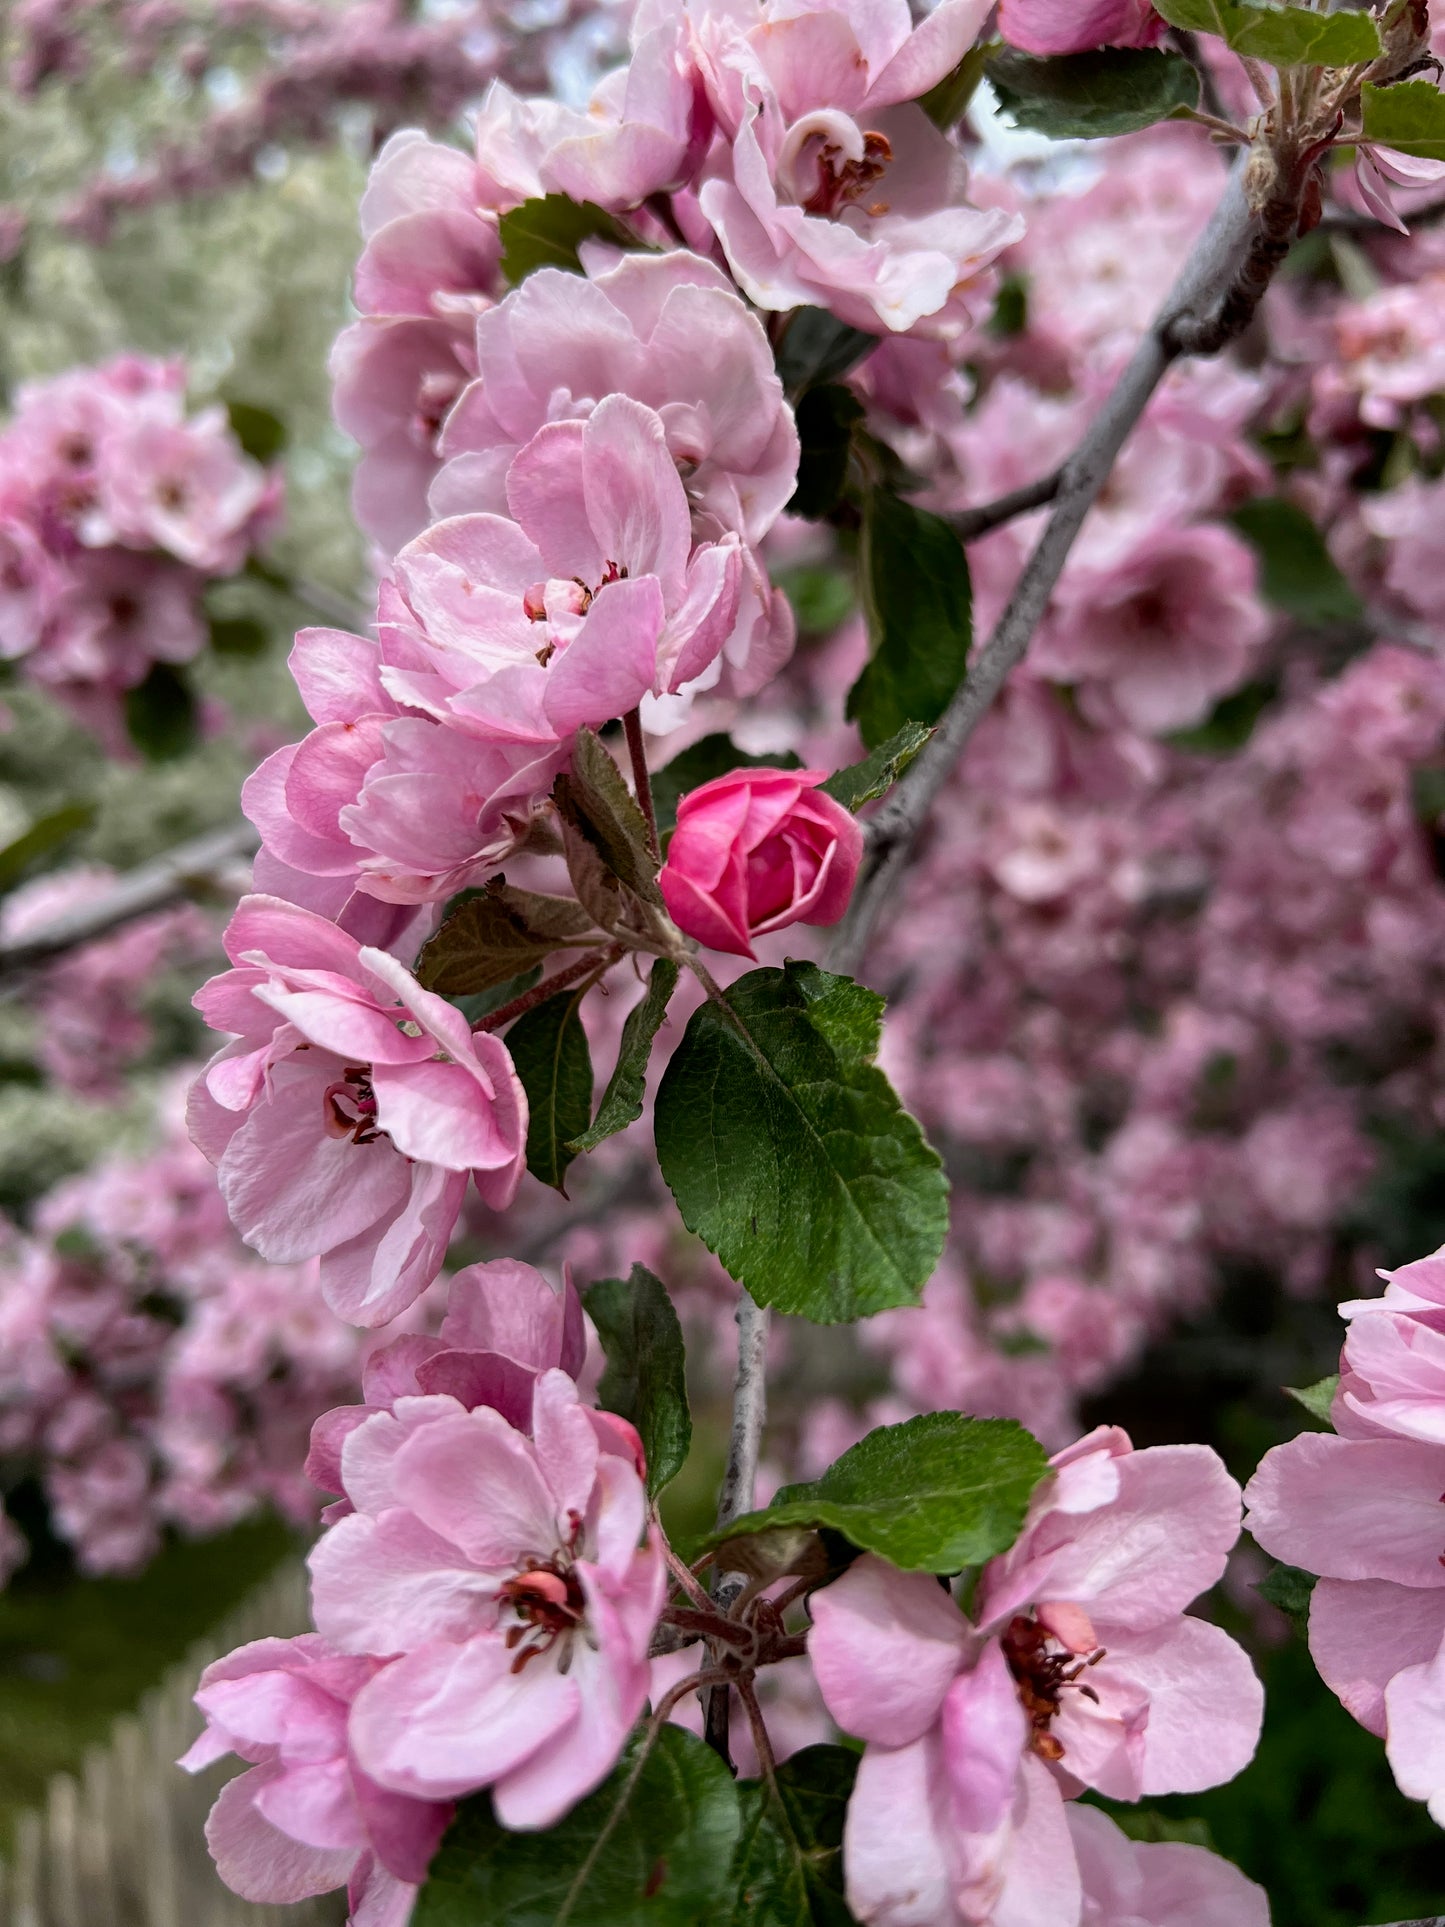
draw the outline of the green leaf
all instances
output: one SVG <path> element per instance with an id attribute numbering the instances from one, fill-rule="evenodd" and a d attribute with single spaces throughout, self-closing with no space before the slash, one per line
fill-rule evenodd
<path id="1" fill-rule="evenodd" d="M 603 1141 L 633 1124 L 643 1113 L 647 1072 L 653 1045 L 679 977 L 678 965 L 669 959 L 659 958 L 653 964 L 646 993 L 624 1022 L 616 1064 L 590 1127 L 566 1147 L 574 1154 L 591 1152 Z"/>
<path id="2" fill-rule="evenodd" d="M 1339 1385 L 1339 1373 L 1332 1374 L 1306 1388 L 1284 1387 L 1286 1394 L 1324 1426 L 1333 1430 L 1331 1410 L 1333 1401 Z"/>
<path id="3" fill-rule="evenodd" d="M 466 899 L 423 946 L 415 972 L 422 986 L 449 998 L 482 993 L 533 968 L 560 948 L 587 948 L 601 937 L 587 911 L 575 900 L 514 889 L 499 875 Z"/>
<path id="4" fill-rule="evenodd" d="M 742 1825 L 738 1789 L 721 1757 L 682 1727 L 668 1724 L 634 1778 L 640 1737 L 635 1736 L 610 1779 L 552 1828 L 539 1832 L 506 1831 L 495 1822 L 488 1795 L 476 1796 L 463 1804 L 438 1853 L 412 1915 L 412 1927 L 694 1927 L 716 1920 L 729 1898 L 729 1871 Z"/>
<path id="5" fill-rule="evenodd" d="M 803 307 L 794 311 L 775 354 L 778 373 L 789 396 L 795 399 L 814 384 L 837 381 L 877 346 L 878 336 L 848 326 L 821 308 Z"/>
<path id="6" fill-rule="evenodd" d="M 1219 35 L 1237 53 L 1283 68 L 1304 64 L 1341 67 L 1378 58 L 1382 50 L 1378 28 L 1367 14 L 1348 12 L 1324 14 L 1305 7 L 1265 4 L 1265 0 L 1154 0 L 1158 12 L 1173 26 Z"/>
<path id="7" fill-rule="evenodd" d="M 1364 612 L 1359 599 L 1335 563 L 1317 526 L 1301 508 L 1282 497 L 1263 497 L 1242 503 L 1229 518 L 1258 554 L 1261 567 L 1261 589 L 1267 601 L 1304 623 L 1332 623 L 1358 620 Z"/>
<path id="8" fill-rule="evenodd" d="M 1418 767 L 1411 773 L 1411 802 L 1416 819 L 1428 828 L 1434 828 L 1445 816 L 1445 764 L 1436 763 Z"/>
<path id="9" fill-rule="evenodd" d="M 157 661 L 141 683 L 125 692 L 124 709 L 127 731 L 133 744 L 149 762 L 162 762 L 176 759 L 194 748 L 199 739 L 196 701 L 188 680 L 172 665 Z"/>
<path id="10" fill-rule="evenodd" d="M 1106 1807 L 1109 1815 L 1129 1839 L 1146 1844 L 1178 1843 L 1196 1846 L 1213 1852 L 1214 1845 L 1207 1822 L 1202 1817 L 1165 1815 L 1156 1809 L 1110 1802 Z"/>
<path id="11" fill-rule="evenodd" d="M 209 622 L 209 640 L 211 649 L 218 654 L 254 659 L 264 654 L 268 644 L 268 632 L 264 624 L 254 617 L 240 616 L 225 618 L 212 617 Z"/>
<path id="12" fill-rule="evenodd" d="M 1234 754 L 1249 741 L 1259 720 L 1278 694 L 1278 683 L 1269 679 L 1249 683 L 1219 701 L 1204 722 L 1190 729 L 1172 733 L 1167 740 L 1176 747 L 1193 752 L 1214 755 Z"/>
<path id="13" fill-rule="evenodd" d="M 793 751 L 782 751 L 775 754 L 753 755 L 738 748 L 727 734 L 719 732 L 700 738 L 652 776 L 653 799 L 660 829 L 664 833 L 674 827 L 678 802 L 682 796 L 708 782 L 741 768 L 801 768 L 801 760 Z"/>
<path id="14" fill-rule="evenodd" d="M 1000 44 L 996 39 L 976 44 L 964 55 L 955 68 L 916 102 L 940 130 L 948 133 L 966 112 L 983 77 L 990 57 Z"/>
<path id="15" fill-rule="evenodd" d="M 541 966 L 535 967 L 484 992 L 463 994 L 449 999 L 473 1027 L 482 1019 L 532 988 L 540 981 L 542 973 Z"/>
<path id="16" fill-rule="evenodd" d="M 1419 78 L 1384 87 L 1366 83 L 1362 89 L 1363 139 L 1405 154 L 1428 159 L 1445 159 L 1445 97 L 1432 80 Z"/>
<path id="17" fill-rule="evenodd" d="M 564 786 L 571 806 L 613 874 L 645 901 L 661 909 L 662 899 L 656 883 L 657 866 L 648 851 L 645 821 L 617 766 L 596 734 L 582 727 L 575 737 L 570 776 L 558 780 Z"/>
<path id="18" fill-rule="evenodd" d="M 934 724 L 941 718 L 965 673 L 972 634 L 970 577 L 965 552 L 957 535 L 942 518 L 916 508 L 890 492 L 873 490 L 865 508 L 860 559 L 864 604 L 871 644 L 870 661 L 848 694 L 846 715 L 858 723 L 866 748 L 875 749 L 909 723 Z"/>
<path id="19" fill-rule="evenodd" d="M 557 192 L 524 203 L 500 216 L 501 270 L 509 285 L 516 287 L 536 268 L 553 267 L 580 274 L 582 270 L 578 249 L 583 240 L 598 238 L 626 247 L 632 238 L 613 216 L 590 202 L 577 203 Z"/>
<path id="20" fill-rule="evenodd" d="M 710 1000 L 695 1013 L 661 1080 L 655 1111 L 656 1144 L 663 1174 L 687 1224 L 759 1302 L 825 1324 L 916 1302 L 941 1253 L 947 1225 L 947 1186 L 939 1159 L 874 1063 L 883 1001 L 869 990 L 805 962 L 752 971 L 730 987 L 724 1008 Z"/>
<path id="21" fill-rule="evenodd" d="M 505 1043 L 528 1099 L 527 1167 L 534 1177 L 565 1194 L 564 1175 L 575 1154 L 570 1143 L 587 1129 L 592 1107 L 593 1073 L 587 1039 L 578 1014 L 584 990 L 561 992 L 522 1015 L 508 1030 Z"/>
<path id="22" fill-rule="evenodd" d="M 793 1755 L 776 1770 L 776 1798 L 762 1781 L 743 1782 L 738 1788 L 742 1811 L 742 1832 L 731 1870 L 737 1891 L 731 1913 L 719 1916 L 717 1927 L 847 1927 L 855 1921 L 843 1895 L 842 1840 L 847 1805 L 857 1773 L 858 1755 L 841 1745 L 815 1745 Z"/>
<path id="23" fill-rule="evenodd" d="M 286 446 L 289 434 L 283 421 L 271 411 L 257 405 L 237 400 L 231 400 L 226 403 L 231 428 L 245 453 L 265 465 L 275 460 Z"/>
<path id="24" fill-rule="evenodd" d="M 715 1544 L 785 1526 L 833 1530 L 862 1551 L 872 1551 L 900 1568 L 947 1574 L 978 1564 L 1010 1548 L 1022 1527 L 1032 1492 L 1049 1467 L 1042 1445 L 1015 1420 L 970 1418 L 956 1412 L 931 1413 L 870 1433 L 813 1482 L 783 1487 L 767 1508 L 741 1517 L 710 1542 Z"/>
<path id="25" fill-rule="evenodd" d="M 93 802 L 82 801 L 65 805 L 33 822 L 22 834 L 0 849 L 0 891 L 12 889 L 39 862 L 56 852 L 76 835 L 90 827 L 96 819 L 97 807 Z"/>
<path id="26" fill-rule="evenodd" d="M 1198 104 L 1201 81 L 1191 62 L 1179 54 L 1157 50 L 1116 48 L 1041 59 L 1013 49 L 1004 49 L 989 59 L 987 71 L 1002 110 L 1016 126 L 1057 139 L 1090 139 L 1124 134 L 1142 129 Z"/>
<path id="27" fill-rule="evenodd" d="M 632 1422 L 641 1438 L 647 1462 L 647 1491 L 653 1497 L 678 1475 L 688 1456 L 692 1433 L 685 1378 L 685 1352 L 681 1328 L 667 1291 L 658 1278 L 639 1263 L 634 1265 L 629 1280 L 604 1279 L 585 1293 L 584 1305 L 596 1328 L 608 1362 L 597 1392 L 602 1407 Z"/>
<path id="28" fill-rule="evenodd" d="M 864 805 L 884 795 L 916 758 L 933 733 L 932 728 L 916 723 L 906 723 L 898 732 L 863 761 L 836 771 L 819 788 L 854 813 Z"/>
<path id="29" fill-rule="evenodd" d="M 797 485 L 787 511 L 805 519 L 822 520 L 832 515 L 842 501 L 848 477 L 854 427 L 865 417 L 863 405 L 850 389 L 835 383 L 809 387 L 797 405 L 796 416 L 801 446 Z"/>
<path id="30" fill-rule="evenodd" d="M 775 585 L 783 589 L 791 604 L 802 637 L 831 635 L 856 612 L 857 600 L 851 577 L 841 569 L 819 566 L 801 566 L 774 572 Z"/>
<path id="31" fill-rule="evenodd" d="M 1276 1563 L 1264 1579 L 1255 1584 L 1254 1589 L 1262 1598 L 1288 1616 L 1300 1632 L 1307 1631 L 1310 1604 L 1317 1576 L 1302 1569 Z"/>

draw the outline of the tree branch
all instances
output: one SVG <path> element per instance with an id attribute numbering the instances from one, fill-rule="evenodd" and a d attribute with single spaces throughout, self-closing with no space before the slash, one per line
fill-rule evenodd
<path id="1" fill-rule="evenodd" d="M 766 1414 L 766 1353 L 770 1313 L 757 1305 L 745 1288 L 740 1287 L 736 1318 L 739 1333 L 738 1358 L 728 1456 L 718 1504 L 717 1529 L 723 1529 L 752 1508 Z M 705 1738 L 727 1760 L 728 1753 L 729 1695 L 726 1688 L 713 1688 L 704 1698 Z M 741 1573 L 719 1573 L 712 1591 L 717 1609 L 725 1614 L 743 1593 L 748 1579 Z"/>
<path id="2" fill-rule="evenodd" d="M 964 542 L 975 540 L 1021 515 L 1047 505 L 1056 499 L 1064 473 L 1062 467 L 1033 482 L 1024 485 L 985 505 L 958 513 L 946 518 Z"/>
<path id="3" fill-rule="evenodd" d="M 87 904 L 79 905 L 9 943 L 0 944 L 0 979 L 99 938 L 135 919 L 222 886 L 226 867 L 254 856 L 260 837 L 250 823 L 242 823 L 197 837 L 119 877 L 112 887 Z"/>
<path id="4" fill-rule="evenodd" d="M 1121 450 L 1173 360 L 1207 341 L 1210 351 L 1224 344 L 1221 325 L 1244 327 L 1261 294 L 1261 250 L 1273 252 L 1277 224 L 1267 227 L 1246 206 L 1241 167 L 1236 167 L 1210 225 L 1201 237 L 1153 326 L 1140 342 L 1106 403 L 1060 472 L 1053 512 L 988 643 L 980 650 L 932 738 L 869 825 L 869 858 L 830 956 L 831 966 L 849 973 L 856 970 L 882 910 L 901 881 L 921 826 L 975 728 L 1024 654 L 1045 611 L 1075 541 Z"/>

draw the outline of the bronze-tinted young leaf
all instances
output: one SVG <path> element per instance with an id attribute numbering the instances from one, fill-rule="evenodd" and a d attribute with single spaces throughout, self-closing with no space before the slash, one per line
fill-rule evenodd
<path id="1" fill-rule="evenodd" d="M 569 779 L 559 776 L 553 793 L 564 858 L 572 886 L 584 910 L 603 930 L 611 932 L 630 927 L 639 927 L 646 916 L 640 899 L 617 878 L 576 805 Z"/>
<path id="2" fill-rule="evenodd" d="M 628 1420 L 639 1433 L 647 1460 L 647 1491 L 653 1496 L 678 1476 L 689 1453 L 692 1431 L 686 1388 L 684 1343 L 679 1320 L 664 1285 L 642 1265 L 634 1265 L 629 1280 L 601 1279 L 585 1295 L 584 1305 L 596 1328 L 608 1362 L 597 1392 L 602 1407 Z"/>
<path id="3" fill-rule="evenodd" d="M 608 1137 L 625 1129 L 642 1115 L 647 1072 L 653 1044 L 678 981 L 679 967 L 669 959 L 659 958 L 653 964 L 646 993 L 629 1014 L 624 1024 L 615 1067 L 590 1127 L 568 1147 L 575 1153 L 591 1152 Z"/>
<path id="4" fill-rule="evenodd" d="M 577 731 L 570 777 L 559 779 L 568 789 L 577 814 L 600 849 L 613 873 L 646 901 L 661 909 L 663 900 L 656 884 L 657 865 L 649 853 L 644 818 L 617 766 L 597 736 L 586 728 Z"/>
<path id="5" fill-rule="evenodd" d="M 423 986 L 449 998 L 482 993 L 527 971 L 559 948 L 584 947 L 600 939 L 592 916 L 575 900 L 514 889 L 499 876 L 464 901 L 422 948 L 415 973 Z"/>
<path id="6" fill-rule="evenodd" d="M 507 1032 L 505 1043 L 528 1099 L 527 1167 L 539 1181 L 564 1193 L 565 1171 L 575 1155 L 570 1143 L 587 1127 L 592 1105 L 593 1073 L 589 1048 L 579 1013 L 584 990 L 559 992 L 520 1017 Z"/>
<path id="7" fill-rule="evenodd" d="M 864 600 L 870 639 L 870 660 L 848 694 L 846 714 L 857 722 L 866 747 L 877 748 L 909 723 L 934 724 L 942 716 L 965 673 L 972 634 L 971 591 L 967 558 L 957 535 L 944 519 L 920 509 L 885 488 L 876 488 L 867 496 L 860 558 Z"/>

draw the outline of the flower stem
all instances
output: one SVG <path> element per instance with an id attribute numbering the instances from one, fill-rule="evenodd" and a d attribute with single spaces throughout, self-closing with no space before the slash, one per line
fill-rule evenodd
<path id="1" fill-rule="evenodd" d="M 626 738 L 638 804 L 646 821 L 649 851 L 654 861 L 661 863 L 661 851 L 656 812 L 647 763 L 639 710 L 634 708 L 623 719 Z"/>
<path id="2" fill-rule="evenodd" d="M 474 1032 L 491 1032 L 497 1030 L 541 1004 L 553 995 L 581 981 L 594 972 L 600 973 L 619 960 L 626 953 L 623 945 L 612 945 L 605 953 L 590 952 L 529 990 L 480 1018 L 472 1027 Z"/>

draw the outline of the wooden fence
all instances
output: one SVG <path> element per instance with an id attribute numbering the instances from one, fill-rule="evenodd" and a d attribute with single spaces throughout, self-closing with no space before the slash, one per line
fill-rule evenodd
<path id="1" fill-rule="evenodd" d="M 220 1763 L 194 1778 L 174 1766 L 202 1727 L 190 1697 L 203 1665 L 239 1644 L 267 1635 L 285 1636 L 307 1629 L 304 1571 L 299 1564 L 287 1564 L 166 1678 L 135 1714 L 118 1721 L 108 1745 L 90 1749 L 78 1776 L 62 1775 L 52 1780 L 44 1810 L 24 1813 L 17 1824 L 10 1861 L 0 1864 L 0 1927 L 337 1927 L 347 1911 L 338 1896 L 286 1908 L 253 1906 L 231 1895 L 217 1880 L 203 1838 L 204 1816 L 235 1763 Z"/>

